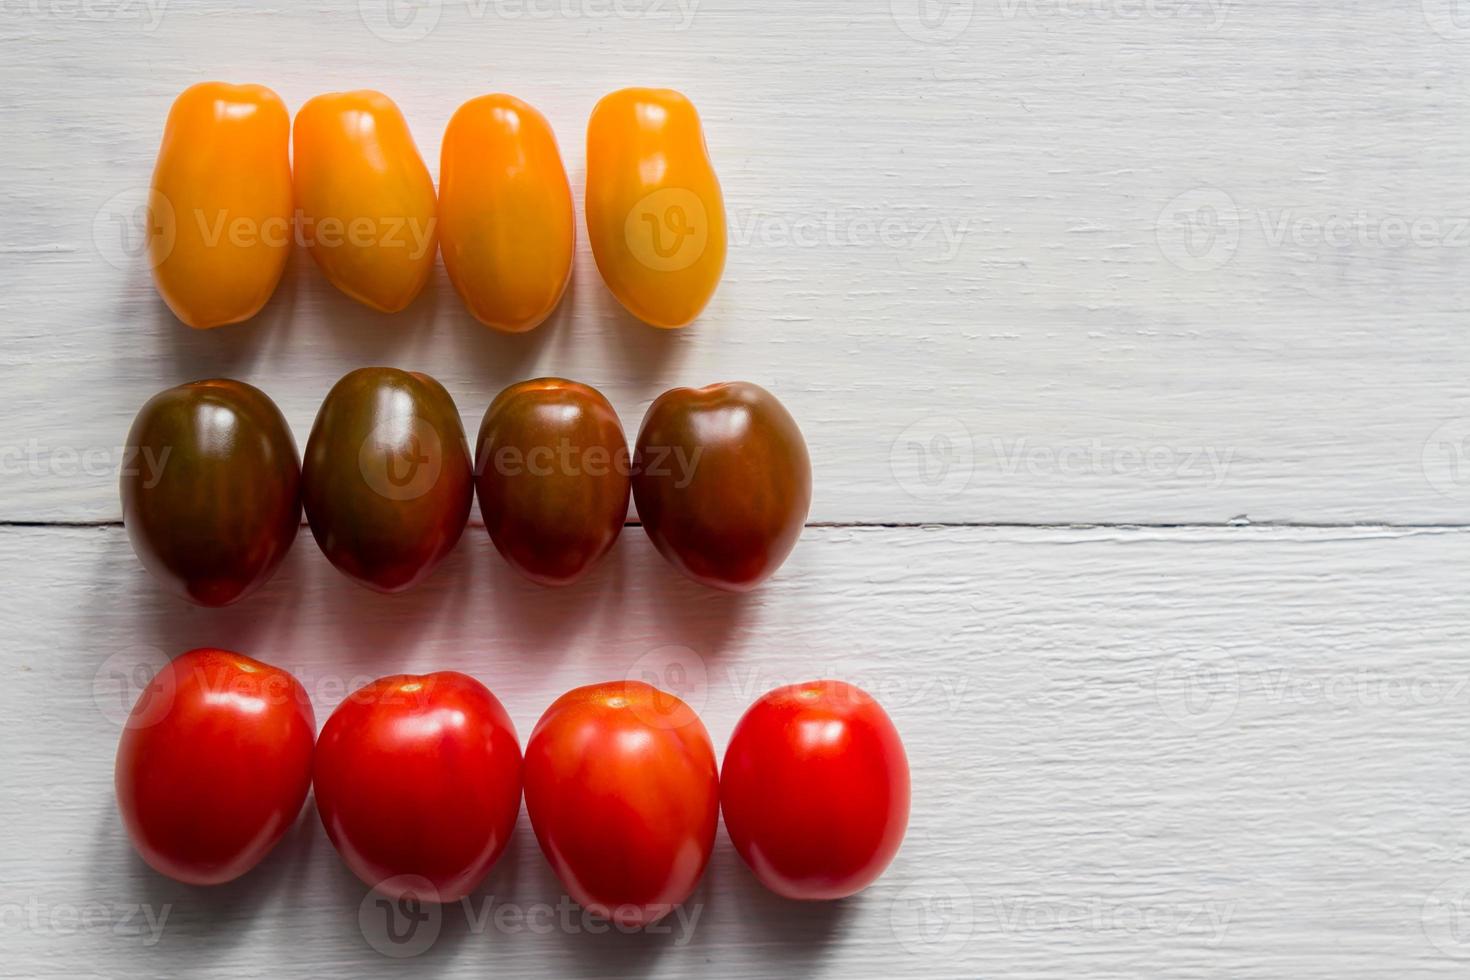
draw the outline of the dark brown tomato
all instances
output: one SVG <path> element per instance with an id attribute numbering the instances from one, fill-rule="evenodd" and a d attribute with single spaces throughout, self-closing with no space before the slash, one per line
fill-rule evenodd
<path id="1" fill-rule="evenodd" d="M 326 396 L 309 437 L 304 458 L 302 494 L 309 525 L 322 551 L 338 569 L 366 586 L 385 592 L 399 592 L 423 580 L 456 544 L 466 524 L 473 491 L 471 466 L 463 427 L 451 396 L 437 381 L 423 374 L 382 367 L 358 369 L 343 377 Z"/>
<path id="2" fill-rule="evenodd" d="M 273 575 L 298 532 L 301 517 L 299 456 L 292 434 L 280 410 L 263 392 L 241 381 L 214 379 L 183 384 L 155 395 L 139 412 L 128 435 L 120 485 L 124 522 L 133 546 L 144 566 L 173 592 L 203 606 L 224 606 L 248 595 Z"/>
<path id="3" fill-rule="evenodd" d="M 811 504 L 811 469 L 805 442 L 793 418 L 771 393 L 749 382 L 728 382 L 698 389 L 675 388 L 657 398 L 645 417 L 637 440 L 632 485 L 637 511 L 647 533 L 663 556 L 696 582 L 733 591 L 752 589 L 781 565 L 799 537 Z"/>
<path id="4" fill-rule="evenodd" d="M 590 386 L 558 378 L 542 378 L 513 385 L 501 392 L 489 406 L 480 428 L 475 459 L 479 507 L 490 537 L 504 558 L 518 571 L 542 585 L 562 585 L 574 582 L 610 550 L 625 522 L 630 491 L 628 446 L 619 419 L 606 397 Z"/>

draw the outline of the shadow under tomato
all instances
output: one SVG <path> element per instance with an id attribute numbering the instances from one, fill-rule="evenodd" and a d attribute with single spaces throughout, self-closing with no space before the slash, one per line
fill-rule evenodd
<path id="1" fill-rule="evenodd" d="M 318 549 L 314 538 L 305 528 L 296 546 L 316 553 L 306 597 L 316 622 L 328 624 L 333 636 L 347 652 L 342 659 L 373 666 L 381 675 L 439 669 L 408 655 L 449 639 L 447 632 L 463 618 L 459 612 L 474 594 L 475 578 L 471 548 L 465 537 L 472 529 L 468 527 L 455 546 L 422 582 L 402 592 L 387 595 L 366 587 L 336 569 Z M 281 585 L 291 588 L 289 580 Z"/>
<path id="2" fill-rule="evenodd" d="M 131 882 L 127 896 L 117 896 L 120 903 L 140 906 L 132 924 L 146 931 L 157 923 L 157 949 L 167 949 L 171 964 L 190 975 L 191 960 L 203 971 L 218 958 L 221 949 L 242 943 L 261 920 L 259 909 L 281 903 L 283 895 L 299 895 L 306 878 L 320 828 L 311 796 L 283 838 L 259 864 L 236 880 L 215 886 L 197 886 L 176 881 L 152 869 L 133 848 L 122 825 L 110 786 L 99 809 L 98 830 L 93 841 L 97 854 L 90 866 L 96 869 L 99 892 L 102 882 Z"/>
<path id="3" fill-rule="evenodd" d="M 126 581 L 126 602 L 109 602 L 103 610 L 110 628 L 121 631 L 116 635 L 136 636 L 170 660 L 185 651 L 200 647 L 216 647 L 230 650 L 273 664 L 289 667 L 292 663 L 292 640 L 298 616 L 311 614 L 302 608 L 308 591 L 302 581 L 311 574 L 311 559 L 320 557 L 307 529 L 303 526 L 274 576 L 252 594 L 228 607 L 212 608 L 198 606 L 168 592 L 140 565 L 125 539 L 117 557 L 135 566 L 131 573 L 103 575 L 106 582 Z"/>
<path id="4" fill-rule="evenodd" d="M 504 626 L 506 641 L 510 646 L 505 655 L 532 654 L 540 658 L 561 656 L 575 647 L 577 637 L 610 615 L 615 620 L 622 604 L 627 575 L 626 552 L 616 541 L 608 554 L 580 579 L 565 586 L 546 586 L 530 580 L 506 563 L 483 526 L 476 524 L 467 529 L 466 536 L 471 538 L 472 560 L 484 568 L 485 584 L 475 593 L 489 608 L 493 619 Z"/>
<path id="5" fill-rule="evenodd" d="M 696 340 L 696 332 L 713 330 L 716 324 L 697 321 L 680 329 L 663 329 L 645 323 L 626 310 L 599 279 L 598 332 L 604 336 L 604 346 L 609 362 L 617 365 L 615 376 L 636 378 L 642 381 L 660 384 L 659 393 L 669 385 L 679 366 L 688 356 Z"/>
<path id="6" fill-rule="evenodd" d="M 516 896 L 521 867 L 517 837 L 523 827 L 529 832 L 523 811 L 507 848 L 481 884 L 468 896 L 438 905 L 427 912 L 432 917 L 431 931 L 414 945 L 405 945 L 394 952 L 393 942 L 413 942 L 407 929 L 398 930 L 399 935 L 392 940 L 384 933 L 375 933 L 376 946 L 386 948 L 373 953 L 374 942 L 363 934 L 364 953 L 358 966 L 366 966 L 375 962 L 392 963 L 397 955 L 427 964 L 446 964 L 454 959 L 468 942 L 498 941 L 495 908 L 510 896 Z M 327 887 L 333 907 L 351 910 L 352 915 L 343 917 L 344 928 L 361 934 L 365 923 L 373 923 L 378 910 L 369 907 L 363 917 L 364 905 L 377 901 L 369 887 L 350 870 L 328 842 L 325 848 Z M 383 905 L 382 914 L 389 915 L 392 907 Z M 404 920 L 399 926 L 412 925 Z"/>
<path id="7" fill-rule="evenodd" d="M 635 603 L 647 607 L 653 617 L 656 635 L 663 638 L 662 642 L 685 645 L 701 654 L 718 655 L 741 635 L 754 627 L 763 604 L 760 588 L 744 593 L 727 592 L 694 582 L 659 556 L 640 525 L 625 526 L 622 539 L 632 538 L 647 552 L 637 571 L 637 581 L 630 584 L 636 592 Z"/>
<path id="8" fill-rule="evenodd" d="M 356 368 L 370 366 L 396 366 L 412 370 L 415 353 L 429 350 L 432 346 L 433 326 L 440 299 L 436 275 L 431 274 L 423 289 L 405 309 L 395 313 L 383 313 L 348 296 L 328 281 L 309 254 L 298 248 L 296 258 L 302 277 L 298 316 L 311 326 L 298 332 L 297 342 L 303 349 L 323 343 L 335 347 L 342 370 L 334 377 L 322 379 L 322 396 L 343 375 Z M 317 332 L 318 336 L 304 336 L 309 331 Z"/>
<path id="9" fill-rule="evenodd" d="M 446 327 L 464 364 L 467 376 L 464 380 L 478 393 L 474 404 L 460 405 L 462 412 L 475 423 L 466 431 L 473 443 L 480 419 L 491 401 L 500 390 L 514 383 L 547 373 L 536 369 L 553 337 L 566 329 L 574 308 L 574 284 L 570 284 L 559 305 L 543 323 L 531 330 L 519 333 L 508 333 L 483 324 L 470 314 L 450 282 L 441 265 L 435 278 L 444 297 Z"/>
<path id="10" fill-rule="evenodd" d="M 716 866 L 723 886 L 719 900 L 735 907 L 734 913 L 752 934 L 761 936 L 771 967 L 780 962 L 780 975 L 803 976 L 813 971 L 816 964 L 841 938 L 845 922 L 852 916 L 858 897 L 837 901 L 811 902 L 788 899 L 774 893 L 761 884 L 740 858 L 724 829 L 722 820 L 711 865 Z M 726 910 L 724 918 L 732 918 L 731 912 Z"/>
<path id="11" fill-rule="evenodd" d="M 212 378 L 245 378 L 258 361 L 269 361 L 296 341 L 292 327 L 303 278 L 313 275 L 312 260 L 293 249 L 276 290 L 259 313 L 247 321 L 204 330 L 189 327 L 177 319 L 156 292 L 152 293 L 153 332 L 166 339 L 167 356 L 171 359 L 171 375 L 181 383 Z"/>

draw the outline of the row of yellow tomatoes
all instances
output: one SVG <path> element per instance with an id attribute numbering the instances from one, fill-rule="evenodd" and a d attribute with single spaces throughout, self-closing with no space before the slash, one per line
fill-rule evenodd
<path id="1" fill-rule="evenodd" d="M 331 283 L 350 297 L 383 312 L 398 312 L 414 300 L 430 276 L 436 251 L 442 251 L 448 275 L 470 314 L 491 327 L 515 333 L 535 328 L 555 310 L 570 279 L 576 234 L 572 193 L 554 134 L 544 115 L 525 102 L 501 93 L 470 99 L 455 112 L 443 134 L 438 194 L 401 111 L 387 96 L 370 90 L 323 94 L 304 103 L 291 126 L 284 102 L 266 86 L 206 82 L 183 91 L 170 111 L 150 189 L 149 256 L 158 290 L 171 310 L 190 327 L 209 328 L 249 319 L 263 307 L 280 281 L 292 244 L 302 244 Z M 608 94 L 594 108 L 587 130 L 585 217 L 594 258 L 608 288 L 633 315 L 657 327 L 682 327 L 695 319 L 710 299 L 723 271 L 727 241 L 723 199 L 693 103 L 677 91 L 631 87 Z"/>

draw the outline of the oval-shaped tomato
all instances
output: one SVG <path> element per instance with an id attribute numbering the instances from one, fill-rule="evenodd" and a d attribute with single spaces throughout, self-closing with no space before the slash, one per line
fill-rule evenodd
<path id="1" fill-rule="evenodd" d="M 557 378 L 543 378 L 516 384 L 502 391 L 488 408 L 479 431 L 475 460 L 479 507 L 489 535 L 502 556 L 521 573 L 544 585 L 564 585 L 576 580 L 606 554 L 621 531 L 628 513 L 630 460 L 626 439 L 616 412 L 601 393 L 586 385 Z"/>
<path id="2" fill-rule="evenodd" d="M 288 111 L 277 94 L 264 86 L 207 82 L 194 85 L 181 93 L 170 110 L 150 187 L 148 236 L 149 258 L 158 292 L 175 315 L 192 328 L 210 328 L 254 317 L 272 295 L 283 272 L 292 244 L 292 200 Z"/>
<path id="3" fill-rule="evenodd" d="M 262 391 L 242 382 L 217 378 L 178 386 L 157 394 L 142 407 L 128 434 L 120 484 L 124 523 L 134 549 L 144 566 L 174 593 L 201 605 L 223 606 L 249 595 L 275 572 L 298 532 L 301 517 L 299 456 L 291 432 L 279 409 Z"/>
<path id="4" fill-rule="evenodd" d="M 534 107 L 509 95 L 493 94 L 469 100 L 456 111 L 445 130 L 441 151 L 439 202 L 441 247 L 448 276 L 471 314 L 487 325 L 506 332 L 528 331 L 543 322 L 559 303 L 570 279 L 575 243 L 574 206 L 569 182 L 550 124 Z"/>
<path id="5" fill-rule="evenodd" d="M 429 277 L 434 261 L 437 239 L 435 190 L 400 109 L 386 96 L 373 90 L 323 94 L 308 101 L 299 111 L 294 122 L 294 186 L 302 237 L 314 260 L 332 284 L 351 297 L 381 312 L 396 312 L 411 304 Z"/>
<path id="6" fill-rule="evenodd" d="M 794 420 L 775 397 L 759 386 L 741 381 L 696 388 L 673 388 L 654 401 L 643 420 L 636 447 L 632 487 L 640 522 L 662 555 L 689 577 L 704 584 L 733 591 L 752 589 L 781 565 L 798 539 L 810 508 L 811 472 L 806 445 Z"/>
<path id="7" fill-rule="evenodd" d="M 799 899 L 838 899 L 854 894 L 869 885 L 884 871 L 898 850 L 906 829 L 910 802 L 910 774 L 901 740 L 889 717 L 869 695 L 852 685 L 829 679 L 775 689 L 757 700 L 738 721 L 725 754 L 721 778 L 722 807 L 727 831 L 740 856 L 764 885 L 784 897 Z"/>
<path id="8" fill-rule="evenodd" d="M 518 817 L 521 797 L 521 750 L 511 721 L 497 698 L 477 680 L 459 672 L 382 677 L 346 698 L 326 721 L 318 741 L 314 777 L 315 802 L 327 834 L 349 868 L 364 882 L 391 897 L 451 903 L 474 891 L 504 850 Z"/>
<path id="9" fill-rule="evenodd" d="M 679 92 L 666 89 L 629 88 L 606 95 L 595 107 L 588 123 L 585 209 L 590 244 L 602 278 L 622 305 L 643 321 L 664 328 L 683 327 L 696 318 L 710 300 L 721 278 L 726 258 L 726 219 L 722 192 L 707 151 L 699 116 L 692 103 Z"/>
<path id="10" fill-rule="evenodd" d="M 115 785 L 120 812 L 132 844 L 149 865 L 166 876 L 191 884 L 210 885 L 230 881 L 249 871 L 280 841 L 300 810 L 311 782 L 314 716 L 308 696 L 298 681 L 285 671 L 230 651 L 204 648 L 182 654 L 161 671 L 139 697 L 126 724 L 116 756 Z"/>
<path id="11" fill-rule="evenodd" d="M 318 414 L 306 446 L 302 478 L 302 499 L 311 530 L 322 551 L 336 567 L 362 584 L 386 593 L 405 590 L 425 578 L 456 544 L 465 526 L 473 496 L 473 475 L 465 434 L 453 399 L 437 381 L 427 375 L 390 368 L 363 368 L 345 375 L 329 392 Z"/>
<path id="12" fill-rule="evenodd" d="M 690 896 L 709 861 L 718 813 L 718 767 L 707 731 L 697 715 L 683 701 L 641 682 L 620 681 L 578 688 L 557 699 L 539 720 L 526 746 L 525 787 L 527 810 L 541 848 L 567 892 L 589 912 L 623 926 L 638 927 L 657 921 Z"/>

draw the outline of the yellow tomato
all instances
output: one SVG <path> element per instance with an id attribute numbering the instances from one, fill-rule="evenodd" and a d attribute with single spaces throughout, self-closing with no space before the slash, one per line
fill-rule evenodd
<path id="1" fill-rule="evenodd" d="M 682 327 L 697 317 L 715 291 L 723 270 L 726 252 L 726 221 L 722 193 L 707 152 L 698 113 L 683 94 L 667 89 L 630 88 L 608 94 L 597 104 L 588 123 L 587 141 L 586 217 L 590 244 L 603 280 L 628 311 L 652 325 L 668 328 Z"/>
<path id="2" fill-rule="evenodd" d="M 575 244 L 574 207 L 568 178 L 550 124 L 535 108 L 509 95 L 495 94 L 472 99 L 457 110 L 445 130 L 441 153 L 439 203 L 441 247 L 448 275 L 471 314 L 487 325 L 510 333 L 536 328 L 555 309 L 569 281 Z"/>
<path id="3" fill-rule="evenodd" d="M 291 249 L 291 174 L 289 156 L 289 117 L 283 101 L 271 90 L 261 86 L 205 82 L 190 87 L 179 96 L 170 110 L 150 187 L 148 234 L 149 257 L 158 291 L 173 313 L 188 326 L 204 329 L 241 321 L 255 315 L 273 294 Z"/>
<path id="4" fill-rule="evenodd" d="M 329 281 L 352 298 L 383 312 L 399 312 L 417 296 L 432 270 L 437 238 L 434 186 L 400 109 L 382 93 L 365 90 L 316 96 L 299 109 L 294 126 L 294 187 L 302 238 Z"/>

